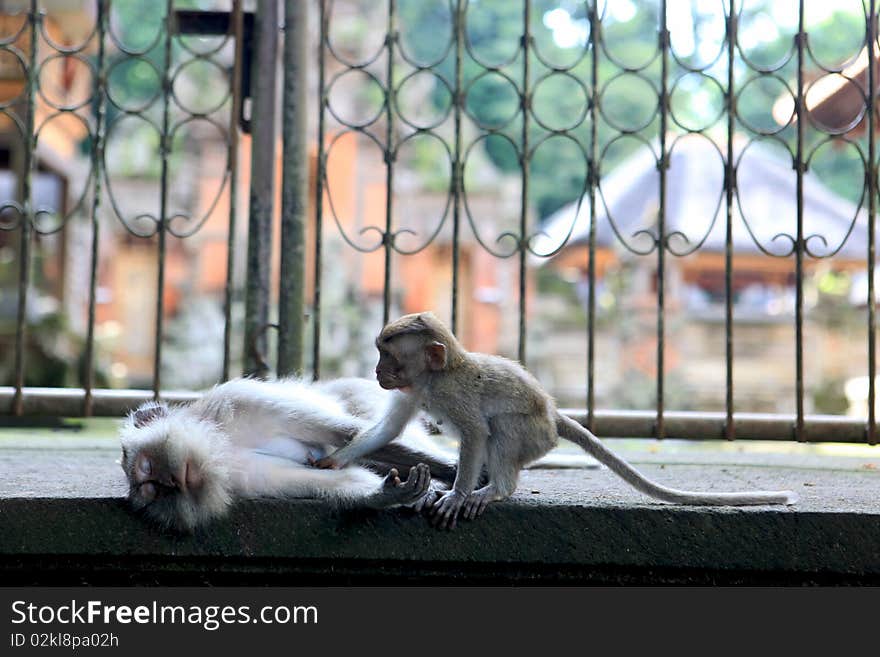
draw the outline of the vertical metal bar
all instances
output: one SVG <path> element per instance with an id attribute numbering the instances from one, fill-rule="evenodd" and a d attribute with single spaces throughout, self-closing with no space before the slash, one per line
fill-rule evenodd
<path id="1" fill-rule="evenodd" d="M 804 57 L 807 37 L 804 28 L 804 0 L 799 0 L 799 11 L 798 32 L 796 36 L 797 54 L 797 97 L 796 101 L 797 133 L 796 158 L 795 164 L 796 174 L 797 231 L 795 252 L 796 256 L 796 328 L 796 418 L 795 435 L 798 441 L 804 440 L 804 392 L 803 369 L 803 270 L 804 245 L 803 222 L 803 183 L 804 165 L 803 156 L 805 123 L 804 74 Z"/>
<path id="2" fill-rule="evenodd" d="M 387 87 L 385 97 L 386 131 L 385 158 L 386 172 L 385 227 L 383 239 L 384 253 L 383 306 L 383 324 L 387 324 L 390 317 L 391 293 L 391 266 L 393 241 L 392 228 L 393 163 L 395 158 L 393 110 L 394 88 L 394 45 L 397 38 L 395 19 L 396 15 L 396 0 L 388 0 L 388 20 L 386 38 L 387 55 L 386 76 Z"/>
<path id="3" fill-rule="evenodd" d="M 461 156 L 461 140 L 462 114 L 464 106 L 462 68 L 464 33 L 464 22 L 465 0 L 456 0 L 453 21 L 453 34 L 455 49 L 454 82 L 454 151 L 452 190 L 453 199 L 452 260 L 451 326 L 454 334 L 458 334 L 458 309 L 460 241 L 460 203 L 464 185 L 463 174 L 463 164 Z"/>
<path id="4" fill-rule="evenodd" d="M 24 211 L 21 223 L 21 237 L 20 250 L 14 372 L 15 372 L 15 392 L 13 402 L 13 411 L 15 415 L 23 415 L 23 399 L 26 329 L 26 309 L 30 279 L 33 206 L 31 199 L 31 190 L 35 148 L 34 130 L 35 116 L 35 94 L 38 81 L 38 73 L 36 69 L 36 59 L 40 18 L 36 0 L 31 0 L 28 16 L 30 31 L 30 51 L 28 55 L 28 65 L 26 85 L 26 107 L 23 167 L 21 175 L 21 198 Z"/>
<path id="5" fill-rule="evenodd" d="M 253 60 L 251 79 L 253 100 L 252 109 L 251 174 L 249 201 L 249 217 L 244 348 L 245 374 L 252 375 L 262 372 L 261 356 L 265 356 L 267 342 L 265 334 L 269 312 L 272 227 L 274 202 L 276 85 L 278 20 L 278 2 L 262 2 L 257 5 L 254 40 L 257 52 Z"/>
<path id="6" fill-rule="evenodd" d="M 657 253 L 657 329 L 656 438 L 665 437 L 664 415 L 665 343 L 665 265 L 666 243 L 666 173 L 669 164 L 666 141 L 668 110 L 668 66 L 669 32 L 667 24 L 667 2 L 663 0 L 660 7 L 660 23 L 659 46 L 661 50 L 661 80 L 659 137 L 660 147 L 659 176 L 659 199 Z"/>
<path id="7" fill-rule="evenodd" d="M 726 374 L 726 397 L 725 406 L 726 412 L 725 435 L 728 440 L 735 439 L 735 429 L 733 419 L 734 398 L 733 389 L 733 298 L 732 279 L 733 257 L 733 216 L 735 179 L 734 156 L 734 138 L 736 107 L 736 99 L 734 91 L 734 64 L 737 23 L 735 0 L 730 0 L 726 34 L 728 50 L 727 54 L 728 74 L 726 95 L 727 111 L 727 148 L 725 174 L 726 214 L 725 263 L 725 352 Z"/>
<path id="8" fill-rule="evenodd" d="M 229 214 L 227 244 L 226 278 L 224 288 L 224 338 L 222 380 L 226 382 L 230 377 L 232 322 L 232 305 L 234 281 L 234 258 L 236 247 L 236 236 L 239 174 L 239 120 L 242 100 L 241 95 L 242 65 L 244 32 L 243 27 L 243 13 L 241 0 L 233 0 L 231 30 L 234 41 L 234 59 L 231 79 L 232 103 L 230 111 L 227 164 L 229 168 Z"/>
<path id="9" fill-rule="evenodd" d="M 90 258 L 90 273 L 87 334 L 85 348 L 85 379 L 83 383 L 85 391 L 83 410 L 84 417 L 92 414 L 92 391 L 94 383 L 94 337 L 96 306 L 96 293 L 99 239 L 100 235 L 99 213 L 102 193 L 103 158 L 105 132 L 106 92 L 105 44 L 106 18 L 109 12 L 108 0 L 97 0 L 97 74 L 94 81 L 93 92 L 96 109 L 95 135 L 93 140 L 91 157 L 95 181 L 90 216 L 92 227 L 92 236 Z"/>
<path id="10" fill-rule="evenodd" d="M 284 83 L 282 106 L 282 160 L 283 164 L 282 183 L 280 287 L 279 308 L 279 332 L 277 372 L 279 376 L 302 373 L 303 362 L 304 312 L 305 236 L 307 181 L 308 177 L 306 88 L 307 84 L 308 3 L 297 0 L 285 0 Z"/>
<path id="11" fill-rule="evenodd" d="M 530 32 L 531 0 L 525 0 L 523 11 L 523 33 L 521 41 L 523 59 L 522 70 L 523 76 L 521 98 L 522 123 L 520 160 L 522 177 L 521 190 L 519 259 L 519 318 L 518 341 L 518 359 L 524 365 L 526 364 L 527 298 L 526 282 L 528 213 L 529 195 L 529 112 L 531 104 L 530 83 L 530 48 L 531 36 Z"/>
<path id="12" fill-rule="evenodd" d="M 166 4 L 164 58 L 162 93 L 163 99 L 162 129 L 160 149 L 161 165 L 160 192 L 160 210 L 157 229 L 158 235 L 158 263 L 154 355 L 153 398 L 158 399 L 161 386 L 161 366 L 164 308 L 165 269 L 167 249 L 166 231 L 168 192 L 168 160 L 171 148 L 169 133 L 170 119 L 170 100 L 172 83 L 170 73 L 171 69 L 173 21 L 173 0 L 167 0 Z"/>
<path id="13" fill-rule="evenodd" d="M 868 283 L 868 389 L 868 415 L 867 438 L 869 444 L 876 444 L 876 415 L 875 411 L 876 395 L 875 381 L 876 373 L 876 329 L 874 276 L 875 264 L 875 237 L 877 178 L 875 130 L 876 67 L 875 51 L 877 32 L 876 0 L 869 0 L 869 9 L 868 24 L 866 28 L 868 56 L 868 79 L 867 102 L 865 119 L 868 138 L 868 165 L 866 174 L 868 191 L 868 251 L 867 255 Z"/>
<path id="14" fill-rule="evenodd" d="M 326 0 L 319 0 L 320 37 L 318 47 L 318 95 L 319 99 L 318 120 L 316 189 L 315 212 L 315 244 L 313 277 L 314 283 L 312 310 L 312 327 L 313 331 L 312 360 L 313 377 L 316 381 L 320 376 L 321 289 L 323 202 L 325 171 L 325 108 L 326 104 L 325 75 L 325 47 L 328 27 L 327 23 Z"/>
<path id="15" fill-rule="evenodd" d="M 587 318 L 588 330 L 587 361 L 587 426 L 592 430 L 594 426 L 595 404 L 595 329 L 596 293 L 595 286 L 596 268 L 595 264 L 596 254 L 596 188 L 598 184 L 599 165 L 597 156 L 598 142 L 598 130 L 597 126 L 599 97 L 598 86 L 598 54 L 600 45 L 601 27 L 596 0 L 590 2 L 590 37 L 592 42 L 591 63 L 590 136 L 590 157 L 588 167 L 589 205 L 590 214 L 588 276 L 588 314 Z"/>

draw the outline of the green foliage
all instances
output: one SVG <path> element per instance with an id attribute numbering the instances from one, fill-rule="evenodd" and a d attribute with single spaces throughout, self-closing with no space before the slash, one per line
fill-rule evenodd
<path id="1" fill-rule="evenodd" d="M 864 325 L 864 310 L 860 309 L 851 302 L 850 297 L 853 281 L 849 272 L 822 268 L 805 279 L 805 294 L 810 305 L 809 316 L 810 320 L 830 330 L 841 330 L 846 329 L 855 330 Z"/>
<path id="2" fill-rule="evenodd" d="M 65 316 L 60 312 L 50 312 L 29 323 L 24 348 L 25 370 L 24 385 L 40 387 L 83 387 L 86 378 L 85 345 L 84 338 L 69 329 Z M 4 318 L 0 319 L 0 347 L 11 356 L 0 361 L 0 380 L 10 383 L 14 380 L 14 360 L 12 356 L 15 338 L 14 323 Z M 105 371 L 99 362 L 95 367 L 94 384 L 99 387 L 108 387 L 109 381 Z"/>
<path id="3" fill-rule="evenodd" d="M 600 54 L 598 75 L 602 118 L 597 125 L 599 149 L 620 133 L 609 122 L 628 128 L 646 125 L 640 133 L 650 141 L 660 129 L 656 113 L 660 81 L 660 61 L 657 57 L 658 2 L 635 2 L 630 20 L 618 21 L 610 10 L 603 20 L 604 51 Z M 476 63 L 474 57 L 491 66 L 505 65 L 502 70 L 518 87 L 522 85 L 522 54 L 511 60 L 522 33 L 523 6 L 521 2 L 473 2 L 469 6 L 465 28 L 467 42 L 462 65 L 468 115 L 485 128 L 496 128 L 519 145 L 523 125 L 516 92 L 508 80 Z M 579 197 L 585 186 L 584 154 L 591 147 L 589 116 L 569 132 L 581 149 L 557 141 L 530 155 L 530 198 L 542 218 Z M 757 76 L 737 52 L 734 75 L 739 94 L 737 131 L 750 135 L 747 126 L 769 131 L 779 128 L 770 111 L 787 86 L 796 91 L 797 59 L 794 55 L 777 73 L 784 84 L 768 76 Z M 408 52 L 421 62 L 435 61 L 449 43 L 451 19 L 445 2 L 403 2 L 400 7 L 400 24 Z M 591 80 L 591 55 L 581 56 L 584 46 L 559 47 L 543 22 L 549 11 L 564 9 L 588 38 L 589 27 L 583 2 L 540 0 L 532 3 L 531 34 L 543 58 L 558 66 L 579 60 L 570 73 L 588 88 Z M 862 14 L 837 10 L 820 23 L 808 26 L 811 52 L 824 66 L 836 66 L 857 53 L 865 22 Z M 554 73 L 542 80 L 532 99 L 533 115 L 550 128 L 567 128 L 575 124 L 588 101 L 568 77 Z M 676 115 L 687 125 L 704 126 L 717 116 L 722 116 L 707 132 L 723 140 L 723 92 L 715 85 L 693 74 L 680 81 L 674 104 Z M 837 193 L 858 202 L 864 176 L 860 159 L 840 150 L 810 163 L 814 172 Z M 791 28 L 777 26 L 743 52 L 757 66 L 769 66 L 783 61 L 794 50 Z M 514 174 L 520 170 L 519 154 L 502 138 L 486 139 L 481 144 L 490 161 L 501 171 Z M 755 29 L 769 20 L 772 2 L 749 3 L 740 14 L 740 31 Z M 629 138 L 602 156 L 602 174 L 607 173 L 639 147 L 637 141 Z M 712 18 L 700 4 L 691 9 L 695 40 L 699 42 Z M 723 51 L 707 73 L 726 87 L 726 57 Z M 435 68 L 448 82 L 454 81 L 454 48 Z M 533 52 L 530 61 L 530 86 L 550 72 Z M 529 142 L 533 145 L 549 134 L 530 117 Z M 669 56 L 669 85 L 688 73 Z M 448 94 L 437 84 L 431 96 L 439 108 L 448 104 Z M 793 149 L 797 132 L 792 124 L 778 135 Z M 808 125 L 806 137 L 809 146 L 817 144 L 824 135 Z M 624 72 L 612 59 L 626 66 L 648 65 L 637 75 Z M 810 79 L 821 73 L 817 65 L 808 59 L 804 70 Z M 684 62 L 690 65 L 700 63 L 684 56 Z M 681 132 L 671 121 L 670 129 Z"/>
<path id="4" fill-rule="evenodd" d="M 572 141 L 554 137 L 529 154 L 530 200 L 543 218 L 584 193 L 591 132 L 588 109 L 592 54 L 585 49 L 590 30 L 585 3 L 568 0 L 534 0 L 531 4 L 531 32 L 535 44 L 530 59 L 530 86 L 533 90 L 529 137 L 532 148 L 550 134 L 538 122 L 553 129 L 569 128 Z M 523 2 L 471 2 L 466 15 L 462 68 L 466 112 L 477 123 L 521 143 L 523 118 L 516 89 L 523 81 L 522 54 L 515 55 L 522 33 Z M 640 134 L 651 140 L 660 128 L 657 113 L 660 66 L 657 50 L 658 2 L 632 2 L 634 15 L 622 22 L 609 10 L 604 18 L 598 70 L 601 118 L 597 125 L 599 149 L 620 133 L 609 123 L 630 128 L 646 125 Z M 398 6 L 401 47 L 410 58 L 423 65 L 438 62 L 435 71 L 452 86 L 455 78 L 455 61 L 450 4 L 442 1 L 401 0 Z M 770 111 L 786 87 L 773 77 L 756 77 L 738 52 L 736 60 L 737 110 L 741 117 L 736 130 L 747 133 L 746 125 L 768 130 L 778 128 Z M 824 65 L 837 65 L 856 54 L 865 25 L 862 15 L 838 10 L 821 23 L 809 27 L 811 53 Z M 688 76 L 670 55 L 669 82 L 679 84 L 671 108 L 686 125 L 704 125 L 723 108 L 723 96 L 717 87 L 696 75 Z M 134 59 L 113 65 L 124 57 L 118 53 L 111 54 L 110 86 L 128 106 L 146 102 L 156 94 L 161 83 L 150 65 L 162 71 L 163 48 L 154 46 L 141 60 Z M 861 196 L 864 169 L 859 156 L 837 149 L 811 161 L 811 169 L 836 192 L 856 202 Z M 161 20 L 151 2 L 122 1 L 113 3 L 113 24 L 124 42 L 140 48 L 150 43 Z M 432 140 L 416 140 L 406 163 L 420 173 L 427 189 L 439 191 L 448 187 L 448 158 Z M 792 33 L 777 28 L 776 37 L 744 48 L 745 55 L 755 64 L 765 66 L 780 62 L 793 52 Z M 380 28 L 360 12 L 348 12 L 334 26 L 334 45 L 344 50 L 347 44 L 363 42 L 368 31 Z M 479 147 L 497 170 L 514 175 L 521 171 L 520 153 L 500 136 L 483 140 Z M 552 11 L 566 10 L 571 23 L 583 31 L 581 42 L 559 46 L 545 22 Z M 638 148 L 638 141 L 628 138 L 602 154 L 602 174 L 606 174 Z M 766 19 L 771 4 L 768 0 L 745 5 L 739 21 L 741 34 Z M 438 82 L 429 90 L 429 100 L 439 113 L 446 110 L 451 99 L 445 86 Z M 712 18 L 699 4 L 692 9 L 694 37 L 698 42 Z M 362 87 L 359 105 L 381 107 L 383 93 L 375 84 Z M 776 73 L 792 89 L 796 89 L 796 56 Z M 130 140 L 156 141 L 151 128 L 130 123 Z M 725 53 L 707 72 L 724 86 L 726 82 Z M 554 65 L 571 65 L 570 76 L 551 73 L 535 53 Z M 794 125 L 781 130 L 780 137 L 792 148 L 797 136 Z M 207 0 L 176 1 L 176 8 L 211 6 Z M 815 145 L 823 136 L 810 125 L 806 134 L 808 145 Z M 637 75 L 623 72 L 614 60 L 628 67 L 650 63 Z M 807 61 L 807 76 L 816 77 L 819 68 Z M 112 123 L 120 112 L 108 104 L 108 120 Z M 489 71 L 475 59 L 490 66 L 501 66 L 500 72 Z M 400 65 L 396 82 L 411 69 Z M 180 58 L 180 46 L 175 40 L 174 57 Z M 723 119 L 709 130 L 723 130 Z"/>
<path id="5" fill-rule="evenodd" d="M 108 101 L 105 106 L 109 148 L 116 156 L 110 167 L 117 174 L 158 176 L 161 170 L 160 139 L 155 126 L 161 126 L 163 75 L 165 64 L 165 4 L 135 0 L 115 0 L 111 5 L 110 29 L 115 38 L 127 49 L 143 54 L 133 55 L 127 54 L 112 46 L 108 48 L 106 61 Z M 211 107 L 226 94 L 226 88 L 218 89 L 219 70 L 204 61 L 181 67 L 184 63 L 193 60 L 193 55 L 185 51 L 182 41 L 196 52 L 214 49 L 223 37 L 208 37 L 200 44 L 201 37 L 177 36 L 171 41 L 171 63 L 172 89 L 179 94 L 182 86 L 190 88 L 187 97 L 200 99 L 197 106 L 188 108 L 199 111 Z M 217 3 L 210 0 L 174 0 L 174 10 L 216 8 Z M 175 145 L 169 159 L 175 164 L 180 160 L 179 143 L 187 138 L 190 126 L 184 126 L 175 134 Z M 86 156 L 91 149 L 90 137 L 80 143 L 80 152 Z M 138 118 L 128 118 L 127 113 L 132 111 L 144 114 L 154 125 Z M 157 156 L 145 159 L 134 155 L 142 152 L 146 149 Z M 212 56 L 212 61 L 221 61 L 223 55 Z M 97 102 L 93 102 L 92 113 L 97 114 Z M 170 100 L 173 115 L 177 111 L 174 102 Z M 93 65 L 97 67 L 97 56 L 93 54 Z"/>

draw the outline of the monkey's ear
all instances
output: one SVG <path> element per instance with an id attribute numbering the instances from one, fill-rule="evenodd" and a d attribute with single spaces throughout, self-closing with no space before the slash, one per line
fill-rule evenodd
<path id="1" fill-rule="evenodd" d="M 130 416 L 136 428 L 141 428 L 158 418 L 167 416 L 169 410 L 167 405 L 161 402 L 147 402 L 134 411 Z"/>
<path id="2" fill-rule="evenodd" d="M 447 362 L 446 346 L 439 342 L 433 341 L 426 346 L 426 353 L 428 368 L 435 371 L 445 369 Z"/>

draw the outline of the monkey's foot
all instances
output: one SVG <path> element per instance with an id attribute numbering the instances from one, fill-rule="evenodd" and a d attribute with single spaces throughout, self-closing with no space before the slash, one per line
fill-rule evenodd
<path id="1" fill-rule="evenodd" d="M 435 527 L 442 529 L 455 529 L 458 515 L 468 496 L 453 489 L 443 494 L 434 504 L 432 508 L 432 521 Z"/>
<path id="2" fill-rule="evenodd" d="M 381 489 L 369 498 L 368 504 L 374 508 L 383 508 L 414 503 L 425 496 L 430 486 L 431 478 L 429 467 L 421 463 L 411 468 L 405 481 L 401 481 L 397 470 L 392 468 L 383 481 Z"/>
<path id="3" fill-rule="evenodd" d="M 482 514 L 488 504 L 496 499 L 494 490 L 491 486 L 487 486 L 477 490 L 467 497 L 462 507 L 461 515 L 465 518 L 472 520 Z"/>
<path id="4" fill-rule="evenodd" d="M 415 512 L 420 513 L 429 511 L 446 489 L 435 487 L 435 485 L 431 485 L 426 493 L 419 499 L 410 506 Z"/>

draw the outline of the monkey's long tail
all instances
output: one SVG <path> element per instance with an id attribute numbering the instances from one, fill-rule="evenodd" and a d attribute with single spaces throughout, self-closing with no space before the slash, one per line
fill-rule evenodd
<path id="1" fill-rule="evenodd" d="M 683 491 L 666 487 L 650 480 L 610 450 L 591 433 L 575 421 L 561 414 L 557 414 L 557 430 L 559 435 L 574 442 L 640 492 L 666 502 L 689 505 L 721 505 L 740 506 L 774 504 L 793 505 L 799 499 L 793 491 L 784 491 L 724 492 L 720 493 Z"/>

